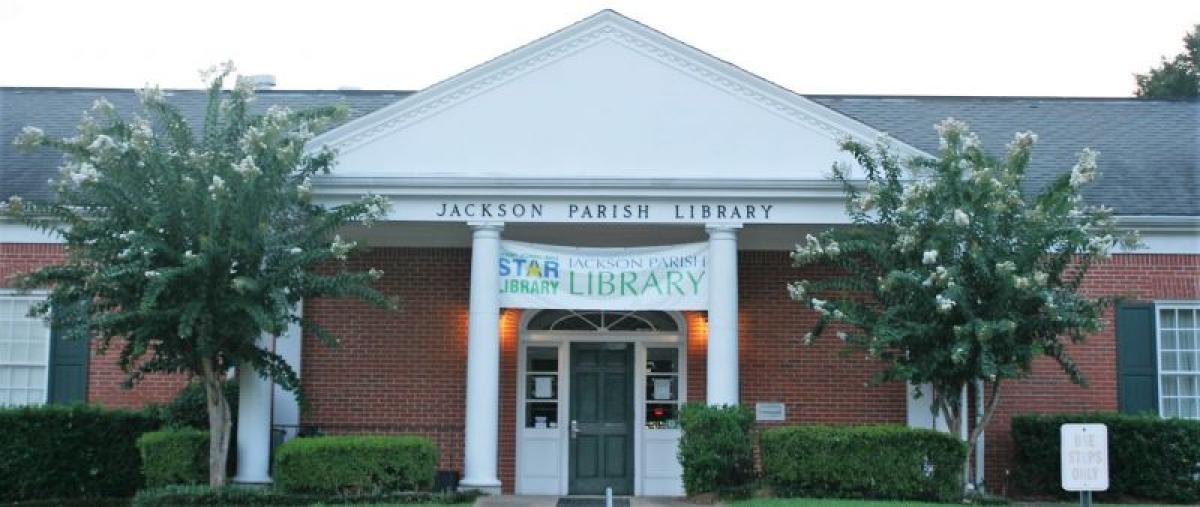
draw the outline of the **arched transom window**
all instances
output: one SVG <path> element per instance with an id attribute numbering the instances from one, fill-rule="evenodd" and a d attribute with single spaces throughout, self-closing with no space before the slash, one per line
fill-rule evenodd
<path id="1" fill-rule="evenodd" d="M 530 319 L 526 329 L 533 331 L 597 331 L 620 332 L 667 332 L 678 331 L 678 323 L 669 313 L 660 311 L 614 311 L 592 310 L 543 310 Z"/>

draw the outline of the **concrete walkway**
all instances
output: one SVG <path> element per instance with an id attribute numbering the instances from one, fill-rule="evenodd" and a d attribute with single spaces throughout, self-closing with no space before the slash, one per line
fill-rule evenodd
<path id="1" fill-rule="evenodd" d="M 500 495 L 496 496 L 482 496 L 475 503 L 475 507 L 555 507 L 560 497 L 556 496 L 527 496 Z M 691 507 L 696 504 L 687 503 L 680 499 L 665 497 L 632 497 L 630 503 L 630 507 Z M 720 507 L 719 503 L 707 507 Z"/>

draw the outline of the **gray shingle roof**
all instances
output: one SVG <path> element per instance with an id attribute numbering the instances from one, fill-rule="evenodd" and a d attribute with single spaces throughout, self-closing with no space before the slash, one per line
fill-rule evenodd
<path id="1" fill-rule="evenodd" d="M 1030 185 L 1038 186 L 1072 167 L 1077 151 L 1086 146 L 1099 150 L 1102 177 L 1084 193 L 1089 201 L 1113 206 L 1121 215 L 1200 215 L 1200 102 L 1112 99 L 1009 97 L 905 97 L 816 95 L 807 97 L 933 154 L 937 151 L 937 138 L 931 126 L 947 116 L 967 121 L 980 135 L 989 151 L 1000 154 L 1015 131 L 1031 130 L 1040 135 L 1029 172 Z M 52 136 L 70 136 L 81 115 L 97 97 L 104 96 L 124 113 L 140 110 L 132 90 L 79 88 L 0 88 L 0 199 L 15 194 L 33 198 L 49 197 L 46 180 L 57 173 L 58 155 L 44 151 L 29 153 L 16 151 L 10 142 L 25 125 L 36 125 Z M 255 106 L 261 108 L 276 104 L 299 108 L 347 101 L 355 116 L 366 114 L 411 94 L 404 91 L 262 91 Z M 169 97 L 196 123 L 205 102 L 204 92 L 194 90 L 172 90 Z"/>
<path id="2" fill-rule="evenodd" d="M 855 96 L 807 96 L 813 100 L 887 133 L 931 154 L 937 153 L 938 141 L 933 125 L 942 119 L 952 117 L 968 122 L 979 135 L 990 154 L 1002 155 L 1015 132 L 1029 130 L 1039 135 L 1028 172 L 1027 184 L 1038 187 L 1074 166 L 1078 151 L 1088 146 L 1101 152 L 1097 163 L 1102 175 L 1084 191 L 1086 201 L 1111 206 L 1121 215 L 1200 215 L 1200 102 L 1133 99 L 1048 98 L 1022 97 L 902 97 Z"/>
<path id="3" fill-rule="evenodd" d="M 57 176 L 62 157 L 49 150 L 26 151 L 18 149 L 11 143 L 24 127 L 30 125 L 42 128 L 48 136 L 68 137 L 73 135 L 84 111 L 89 110 L 96 98 L 103 97 L 113 104 L 119 113 L 131 115 L 142 110 L 134 91 L 129 89 L 63 88 L 0 88 L 0 200 L 15 195 L 36 199 L 51 197 L 47 179 Z M 347 102 L 353 118 L 371 112 L 411 94 L 407 91 L 269 91 L 260 91 L 253 107 L 261 111 L 272 105 L 280 105 L 298 109 Z M 179 107 L 193 126 L 200 125 L 207 96 L 203 90 L 163 90 L 168 100 Z"/>

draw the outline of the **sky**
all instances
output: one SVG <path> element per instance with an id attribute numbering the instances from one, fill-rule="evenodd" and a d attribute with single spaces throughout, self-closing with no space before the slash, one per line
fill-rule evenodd
<path id="1" fill-rule="evenodd" d="M 1182 51 L 1182 36 L 1200 20 L 1199 0 L 1077 1 L 1066 0 L 940 1 L 827 0 L 818 2 L 749 0 L 723 1 L 642 0 L 368 1 L 361 0 L 285 1 L 221 0 L 131 1 L 0 0 L 0 86 L 140 87 L 148 83 L 170 88 L 199 87 L 198 70 L 231 59 L 243 74 L 275 74 L 280 89 L 422 89 L 608 7 L 798 93 L 956 95 L 1127 96 L 1135 89 L 1133 76 Z"/>

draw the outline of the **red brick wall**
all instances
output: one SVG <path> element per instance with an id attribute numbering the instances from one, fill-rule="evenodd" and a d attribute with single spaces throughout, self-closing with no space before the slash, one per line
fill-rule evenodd
<path id="1" fill-rule="evenodd" d="M 987 428 L 986 470 L 989 487 L 994 491 L 1013 490 L 1007 479 L 1012 464 L 1011 419 L 1013 415 L 1038 412 L 1117 411 L 1117 366 L 1115 328 L 1111 309 L 1105 316 L 1103 331 L 1089 337 L 1084 343 L 1070 346 L 1069 351 L 1089 380 L 1090 386 L 1085 388 L 1072 384 L 1053 360 L 1044 358 L 1036 361 L 1033 375 L 1029 378 L 1005 385 L 995 418 Z M 1148 301 L 1168 299 L 1200 300 L 1200 255 L 1171 255 L 1138 254 L 1134 255 L 1119 255 L 1092 267 L 1082 290 L 1092 295 L 1121 295 L 1135 301 Z"/>
<path id="2" fill-rule="evenodd" d="M 302 378 L 310 403 L 301 420 L 330 433 L 416 433 L 429 435 L 439 443 L 442 469 L 462 470 L 469 249 L 397 249 L 379 248 L 353 259 L 361 268 L 376 267 L 387 272 L 377 287 L 397 300 L 403 310 L 394 314 L 349 300 L 314 300 L 306 302 L 305 313 L 343 339 L 337 348 L 324 347 L 310 334 L 305 335 Z M 854 353 L 845 354 L 836 339 L 825 338 L 806 348 L 799 339 L 816 318 L 814 313 L 786 298 L 786 281 L 822 276 L 820 270 L 804 273 L 793 270 L 785 252 L 740 252 L 739 271 L 742 402 L 774 401 L 786 403 L 788 423 L 904 423 L 906 412 L 903 386 L 895 383 L 871 387 L 864 385 L 879 365 Z M 1069 349 L 1092 383 L 1087 389 L 1072 385 L 1050 360 L 1038 360 L 1032 377 L 1006 386 L 1000 410 L 988 429 L 988 479 L 993 491 L 1005 488 L 1005 471 L 1011 467 L 1010 419 L 1014 414 L 1117 409 L 1115 339 L 1110 311 L 1104 331 Z M 1093 294 L 1122 294 L 1137 300 L 1200 299 L 1200 255 L 1120 255 L 1094 267 L 1084 289 Z M 514 485 L 516 352 L 520 311 L 510 310 L 501 316 L 500 479 L 509 492 Z M 111 356 L 93 356 L 90 373 L 89 402 L 134 408 L 148 401 L 167 401 L 183 383 L 183 378 L 152 377 L 131 391 L 118 388 L 122 375 Z M 705 400 L 707 324 L 702 312 L 687 312 L 688 400 Z M 63 259 L 61 246 L 39 244 L 0 244 L 0 278 Z"/>
<path id="3" fill-rule="evenodd" d="M 53 244 L 36 244 L 0 243 L 0 287 L 14 287 L 10 277 L 44 266 L 62 261 L 64 257 L 63 245 Z"/>
<path id="4" fill-rule="evenodd" d="M 787 297 L 786 283 L 803 278 L 815 279 L 828 274 L 819 270 L 800 271 L 792 268 L 787 252 L 740 251 L 739 271 L 740 341 L 740 363 L 742 402 L 751 407 L 757 401 L 786 403 L 787 424 L 806 423 L 906 423 L 905 387 L 900 382 L 868 387 L 871 376 L 880 369 L 880 364 L 864 357 L 861 353 L 845 352 L 844 344 L 829 332 L 809 346 L 802 345 L 802 337 L 816 321 L 817 314 Z"/>
<path id="5" fill-rule="evenodd" d="M 190 377 L 186 375 L 174 375 L 156 374 L 148 375 L 131 389 L 127 389 L 121 386 L 126 376 L 117 364 L 122 344 L 120 340 L 113 340 L 109 350 L 104 354 L 97 354 L 95 341 L 92 345 L 93 354 L 89 363 L 87 399 L 89 403 L 115 408 L 140 408 L 150 403 L 163 404 L 170 401 L 185 385 Z"/>
<path id="6" fill-rule="evenodd" d="M 114 341 L 111 351 L 108 355 L 93 355 L 89 363 L 87 401 L 111 407 L 137 408 L 151 402 L 160 403 L 170 400 L 187 379 L 180 376 L 150 375 L 133 389 L 126 389 L 119 387 L 124 375 L 115 363 L 120 349 L 119 342 Z M 11 276 L 61 261 L 65 258 L 62 244 L 28 244 L 0 243 L 0 287 L 12 287 Z"/>
<path id="7" fill-rule="evenodd" d="M 470 251 L 466 249 L 376 249 L 356 256 L 351 263 L 364 269 L 372 267 L 384 270 L 385 275 L 375 286 L 399 304 L 399 312 L 389 312 L 352 300 L 317 299 L 305 301 L 304 314 L 342 340 L 336 348 L 327 347 L 309 333 L 304 336 L 301 378 L 310 405 L 302 414 L 302 425 L 314 425 L 326 433 L 426 434 L 438 442 L 441 469 L 462 470 Z"/>

